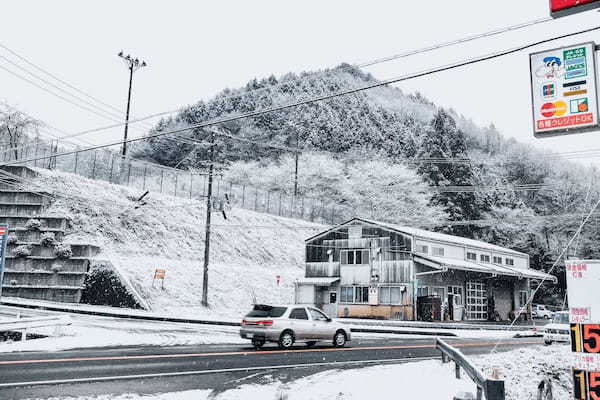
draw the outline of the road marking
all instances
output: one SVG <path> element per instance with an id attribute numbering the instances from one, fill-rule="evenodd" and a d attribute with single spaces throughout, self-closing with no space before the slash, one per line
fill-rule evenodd
<path id="1" fill-rule="evenodd" d="M 167 354 L 141 355 L 123 356 L 108 356 L 90 357 L 68 358 L 25 360 L 20 360 L 0 361 L 0 365 L 12 365 L 42 363 L 76 362 L 99 361 L 133 360 L 175 358 L 188 358 L 218 356 L 251 355 L 283 354 L 288 353 L 303 353 L 326 352 L 352 351 L 416 349 L 421 348 L 435 348 L 435 344 L 425 344 L 423 345 L 407 345 L 385 346 L 360 347 L 338 348 L 326 348 L 286 350 L 221 352 L 195 353 Z M 478 342 L 474 343 L 462 343 L 452 344 L 456 347 L 479 347 L 494 346 L 496 343 L 486 342 Z M 540 341 L 520 341 L 516 342 L 503 342 L 503 345 L 517 345 L 540 344 Z"/>
<path id="2" fill-rule="evenodd" d="M 330 366 L 335 365 L 339 366 L 348 365 L 373 364 L 382 364 L 403 363 L 421 361 L 427 360 L 440 359 L 440 355 L 430 357 L 400 358 L 399 359 L 347 361 L 342 361 L 315 363 L 253 367 L 232 368 L 228 369 L 203 370 L 162 373 L 131 375 L 124 375 L 82 378 L 69 379 L 5 383 L 0 384 L 0 388 L 42 385 L 48 385 L 97 382 L 119 380 L 138 379 L 198 375 L 213 374 L 220 373 L 245 372 L 263 370 L 270 370 L 300 368 L 306 368 L 318 366 Z"/>

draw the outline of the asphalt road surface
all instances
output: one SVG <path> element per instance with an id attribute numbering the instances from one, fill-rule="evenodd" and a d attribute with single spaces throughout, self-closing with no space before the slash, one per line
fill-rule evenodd
<path id="1" fill-rule="evenodd" d="M 250 345 L 209 345 L 162 347 L 128 347 L 88 349 L 53 352 L 28 352 L 0 354 L 0 399 L 46 398 L 50 397 L 134 393 L 150 394 L 195 389 L 212 389 L 218 392 L 234 388 L 242 384 L 260 382 L 262 376 L 266 373 L 282 381 L 292 380 L 331 368 L 357 368 L 385 363 L 399 363 L 439 357 L 440 353 L 433 348 L 433 338 L 411 339 L 370 336 L 354 338 L 347 348 L 338 349 L 325 345 L 309 349 L 301 345 L 296 346 L 291 350 L 283 351 L 274 346 L 267 346 L 261 351 L 254 351 Z M 490 340 L 448 339 L 449 343 L 459 348 L 466 354 L 488 353 L 495 344 Z M 542 343 L 538 338 L 506 339 L 498 350 L 506 350 Z"/>

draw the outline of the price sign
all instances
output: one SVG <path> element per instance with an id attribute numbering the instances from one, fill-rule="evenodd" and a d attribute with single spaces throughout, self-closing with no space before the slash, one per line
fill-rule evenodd
<path id="1" fill-rule="evenodd" d="M 581 400 L 600 400 L 600 294 L 598 290 L 600 283 L 600 260 L 571 260 L 566 263 L 567 288 L 569 301 L 569 310 L 571 349 L 573 353 L 574 398 Z"/>

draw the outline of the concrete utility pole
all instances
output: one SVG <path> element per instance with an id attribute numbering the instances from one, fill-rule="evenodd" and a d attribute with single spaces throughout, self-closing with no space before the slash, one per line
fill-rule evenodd
<path id="1" fill-rule="evenodd" d="M 129 55 L 124 56 L 123 50 L 117 55 L 122 58 L 128 68 L 130 72 L 129 79 L 129 84 L 127 104 L 126 113 L 125 125 L 124 130 L 124 136 L 122 148 L 122 157 L 126 156 L 127 141 L 128 131 L 128 123 L 129 117 L 131 96 L 132 86 L 132 81 L 133 73 L 139 69 L 147 66 L 147 63 L 136 58 L 135 59 Z"/>
<path id="2" fill-rule="evenodd" d="M 202 291 L 202 305 L 208 308 L 208 269 L 209 263 L 210 241 L 210 234 L 212 199 L 213 170 L 214 168 L 214 133 L 211 129 L 210 144 L 210 160 L 208 176 L 208 187 L 206 209 L 205 243 L 204 254 L 203 282 Z"/>
<path id="3" fill-rule="evenodd" d="M 299 135 L 298 130 L 296 130 L 295 139 L 296 144 L 295 161 L 294 183 L 294 203 L 298 193 L 298 176 L 299 154 Z"/>

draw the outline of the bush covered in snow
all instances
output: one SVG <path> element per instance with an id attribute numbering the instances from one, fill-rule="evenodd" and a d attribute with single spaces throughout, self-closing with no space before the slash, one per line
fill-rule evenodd
<path id="1" fill-rule="evenodd" d="M 17 257 L 29 257 L 31 254 L 31 247 L 28 245 L 20 245 L 13 250 L 13 255 Z"/>
<path id="2" fill-rule="evenodd" d="M 52 232 L 43 232 L 41 236 L 41 245 L 46 247 L 50 247 L 55 244 L 55 234 Z"/>
<path id="3" fill-rule="evenodd" d="M 116 307 L 123 307 L 139 309 L 142 308 L 122 283 L 120 279 L 111 266 L 106 264 L 99 264 L 93 266 L 85 281 L 84 288 L 82 295 L 81 302 L 96 305 L 106 305 Z"/>
<path id="4" fill-rule="evenodd" d="M 54 253 L 57 258 L 62 259 L 67 259 L 72 257 L 73 253 L 70 245 L 68 244 L 63 243 L 59 243 L 54 246 Z"/>
<path id="5" fill-rule="evenodd" d="M 26 229 L 31 231 L 38 230 L 41 228 L 42 224 L 40 220 L 38 219 L 30 219 L 26 222 L 25 227 Z"/>

